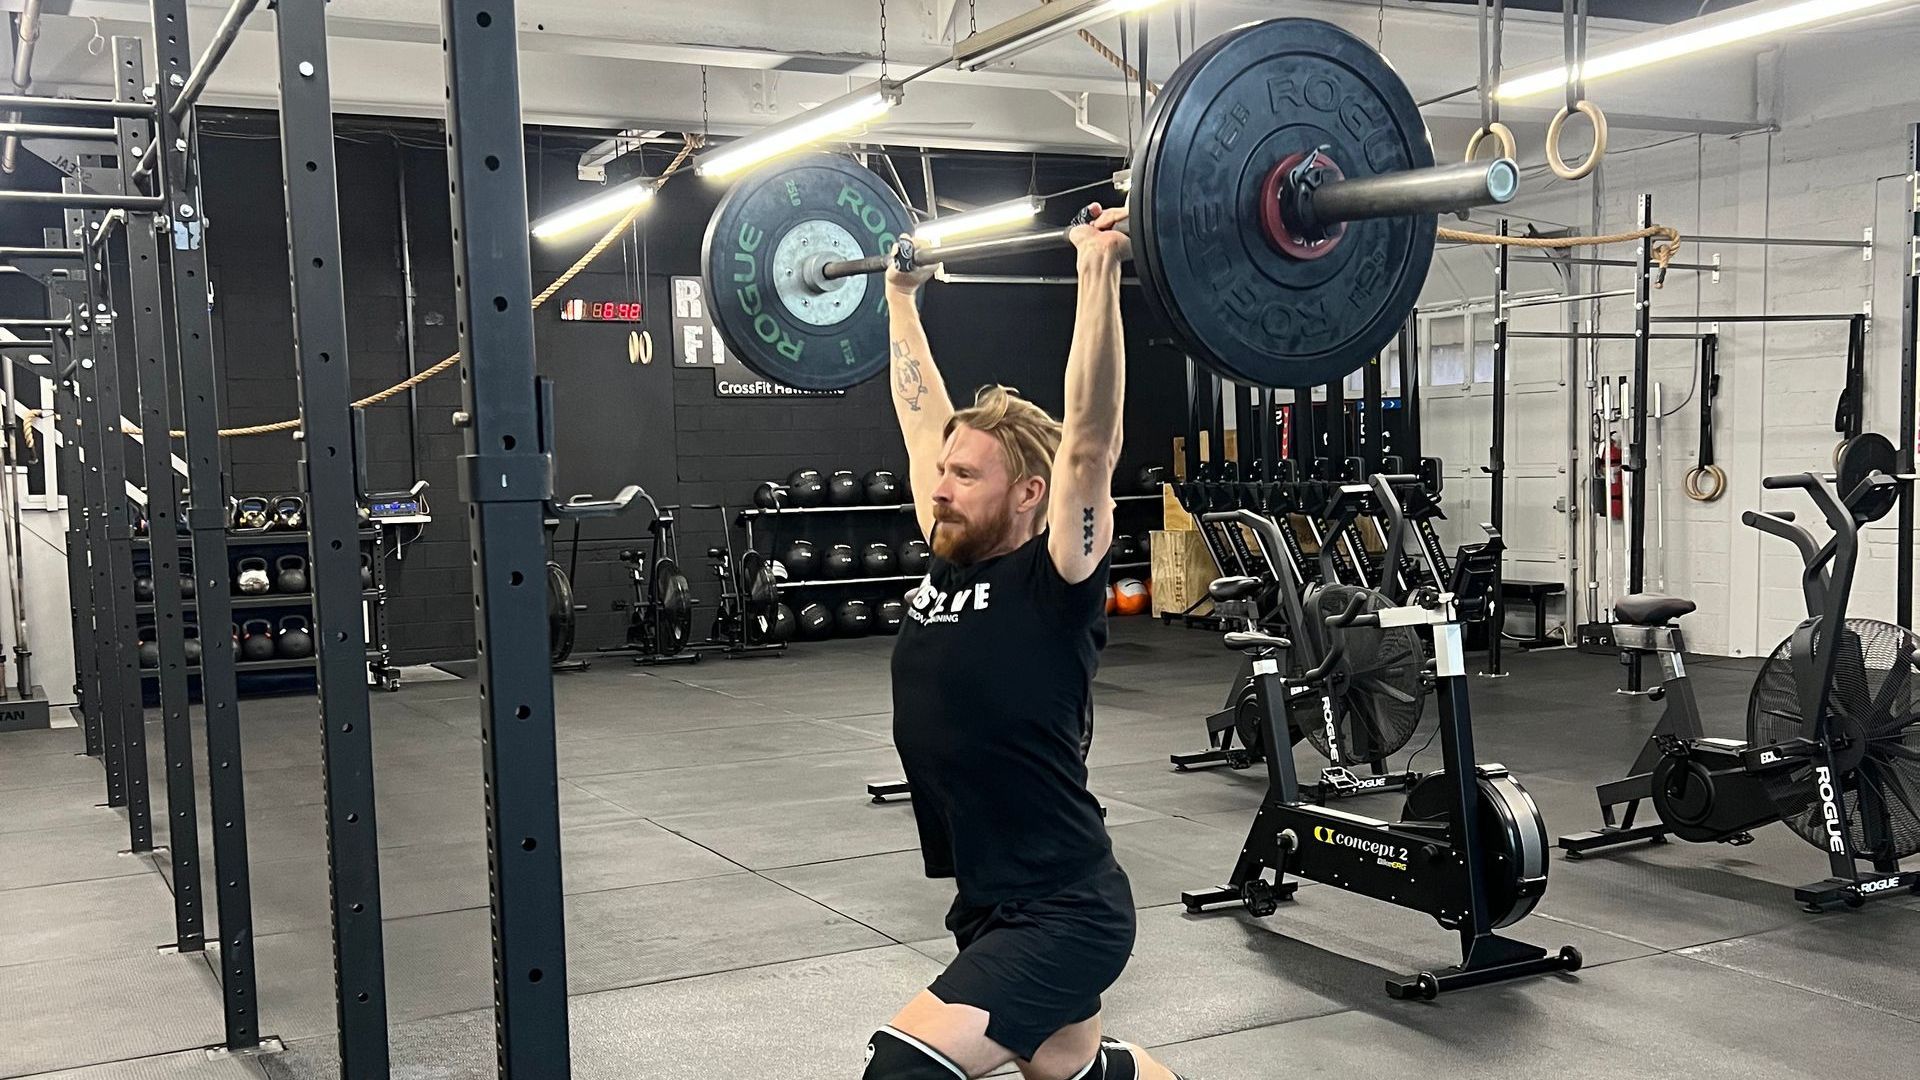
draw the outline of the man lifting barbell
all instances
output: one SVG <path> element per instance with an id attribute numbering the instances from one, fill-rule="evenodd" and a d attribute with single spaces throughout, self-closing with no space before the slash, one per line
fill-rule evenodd
<path id="1" fill-rule="evenodd" d="M 1133 163 L 1129 207 L 1075 228 L 912 250 L 908 206 L 872 172 L 839 154 L 815 153 L 777 162 L 739 182 L 717 206 L 702 251 L 710 311 L 730 354 L 759 375 L 804 390 L 845 389 L 887 372 L 912 463 L 916 510 L 937 556 L 902 629 L 894 656 L 895 737 L 910 782 L 928 873 L 956 878 L 958 896 L 947 920 L 961 947 L 955 962 L 871 1041 L 868 1080 L 933 1080 L 977 1076 L 1015 1060 L 1030 1079 L 1172 1077 L 1140 1050 L 1100 1039 L 1099 996 L 1124 968 L 1135 928 L 1131 896 L 1087 786 L 1084 752 L 1092 674 L 1105 639 L 1104 589 L 1124 378 L 1118 299 L 1120 263 L 1131 256 L 1148 311 L 1187 357 L 1240 384 L 1293 388 L 1333 383 L 1377 357 L 1412 312 L 1433 256 L 1438 214 L 1512 199 L 1519 173 L 1511 159 L 1439 167 L 1411 92 L 1375 50 L 1346 31 L 1309 19 L 1276 19 L 1231 30 L 1188 56 L 1158 95 Z M 1067 370 L 1064 424 L 1004 387 L 988 387 L 967 410 L 953 410 L 920 326 L 916 302 L 933 260 L 951 265 L 1060 247 L 1070 241 L 1079 254 L 1079 312 Z"/>
<path id="2" fill-rule="evenodd" d="M 1065 378 L 1065 409 L 1059 422 L 1006 386 L 983 388 L 970 408 L 953 409 L 919 318 L 916 295 L 933 270 L 893 268 L 887 274 L 892 396 L 909 454 L 916 513 L 935 553 L 925 581 L 914 595 L 893 656 L 894 737 L 910 784 L 927 875 L 954 878 L 958 893 L 945 921 L 961 949 L 955 960 L 869 1043 L 868 1080 L 942 1080 L 983 1075 L 1013 1061 L 1028 1080 L 1168 1080 L 1174 1075 L 1137 1047 L 1101 1037 L 1100 996 L 1127 964 L 1136 930 L 1132 895 L 1088 786 L 1084 753 L 1093 674 L 1106 639 L 1104 605 L 1113 522 L 1112 479 L 1121 448 L 1124 354 L 1119 303 L 1120 269 L 1131 245 L 1119 226 L 1127 213 L 1093 207 L 1096 217 L 1067 234 L 1078 254 L 1078 309 Z"/>

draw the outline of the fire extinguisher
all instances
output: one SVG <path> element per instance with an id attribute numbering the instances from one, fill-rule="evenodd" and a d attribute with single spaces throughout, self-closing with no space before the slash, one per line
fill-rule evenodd
<path id="1" fill-rule="evenodd" d="M 1621 466 L 1622 458 L 1622 451 L 1618 435 L 1609 435 L 1605 458 L 1605 466 L 1608 477 L 1609 505 L 1609 515 L 1614 520 L 1622 520 L 1624 516 L 1624 471 Z"/>

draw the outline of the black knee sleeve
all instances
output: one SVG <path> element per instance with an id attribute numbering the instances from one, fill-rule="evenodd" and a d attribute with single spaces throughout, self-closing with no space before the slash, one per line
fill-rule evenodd
<path id="1" fill-rule="evenodd" d="M 1103 1036 L 1101 1040 L 1101 1050 L 1091 1070 L 1087 1075 L 1088 1080 L 1137 1080 L 1139 1070 L 1131 1046 L 1118 1040 Z"/>
<path id="2" fill-rule="evenodd" d="M 867 1047 L 867 1064 L 862 1080 L 969 1080 L 965 1072 L 957 1065 L 933 1048 L 910 1036 L 890 1028 L 884 1028 L 875 1032 Z"/>

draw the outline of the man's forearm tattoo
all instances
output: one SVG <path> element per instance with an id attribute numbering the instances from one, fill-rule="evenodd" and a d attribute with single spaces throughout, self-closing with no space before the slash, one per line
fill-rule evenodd
<path id="1" fill-rule="evenodd" d="M 920 411 L 920 399 L 927 391 L 922 377 L 920 361 L 912 356 L 907 341 L 894 339 L 890 345 L 895 364 L 896 393 L 911 411 Z"/>
<path id="2" fill-rule="evenodd" d="M 1094 546 L 1095 520 L 1095 512 L 1093 507 L 1085 507 L 1083 511 L 1083 555 L 1090 556 Z"/>

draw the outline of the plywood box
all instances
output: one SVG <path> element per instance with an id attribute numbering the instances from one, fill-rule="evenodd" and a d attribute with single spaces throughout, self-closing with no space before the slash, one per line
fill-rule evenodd
<path id="1" fill-rule="evenodd" d="M 1218 573 L 1200 532 L 1188 530 L 1169 530 L 1150 533 L 1153 613 L 1157 616 L 1166 612 L 1178 613 L 1199 602 L 1194 614 L 1205 613 L 1211 609 L 1211 601 L 1205 599 L 1208 586 Z"/>

